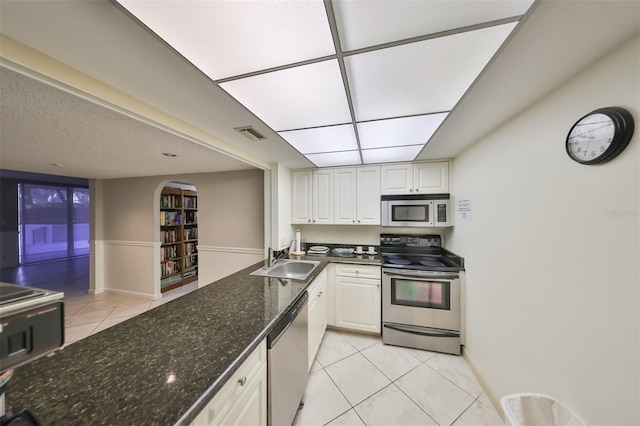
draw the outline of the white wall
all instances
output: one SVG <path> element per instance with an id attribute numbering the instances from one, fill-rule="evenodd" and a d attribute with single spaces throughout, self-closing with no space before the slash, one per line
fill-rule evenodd
<path id="1" fill-rule="evenodd" d="M 95 287 L 96 293 L 105 290 L 151 298 L 160 298 L 159 283 L 159 195 L 162 187 L 172 182 L 181 182 L 194 185 L 198 193 L 198 216 L 199 286 L 205 285 L 264 259 L 264 174 L 262 170 L 253 169 L 246 171 L 146 177 L 126 179 L 115 179 L 93 182 L 92 188 L 102 195 L 96 212 L 92 212 L 94 219 L 102 218 L 102 227 L 92 237 L 93 247 L 97 253 L 94 268 L 105 272 L 94 278 L 102 282 Z"/>
<path id="2" fill-rule="evenodd" d="M 467 337 L 465 353 L 495 397 L 517 392 L 541 392 L 557 397 L 575 411 L 590 425 L 640 425 L 640 331 L 639 302 L 640 216 L 639 212 L 640 116 L 640 36 L 637 36 L 576 76 L 455 158 L 453 176 L 456 199 L 468 198 L 471 202 L 472 212 L 470 221 L 457 220 L 447 247 L 466 258 L 467 264 Z M 604 165 L 584 166 L 570 160 L 565 151 L 565 138 L 572 124 L 586 113 L 604 106 L 621 106 L 629 109 L 636 121 L 635 134 L 628 148 L 618 157 Z"/>

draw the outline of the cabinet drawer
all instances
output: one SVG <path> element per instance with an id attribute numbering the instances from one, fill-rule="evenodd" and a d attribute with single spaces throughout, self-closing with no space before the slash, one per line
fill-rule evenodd
<path id="1" fill-rule="evenodd" d="M 254 377 L 261 372 L 261 368 L 265 365 L 267 349 L 265 340 L 256 348 L 230 378 L 201 412 L 197 416 L 191 424 L 193 426 L 209 425 L 218 424 L 221 418 L 225 416 L 233 407 L 235 403 L 245 391 L 247 384 L 252 382 Z"/>
<path id="2" fill-rule="evenodd" d="M 381 279 L 381 267 L 374 265 L 350 264 L 336 264 L 335 271 L 335 275 L 338 276 L 360 278 Z"/>
<path id="3" fill-rule="evenodd" d="M 314 280 L 309 286 L 307 290 L 309 297 L 310 302 L 318 292 L 320 288 L 326 285 L 327 279 L 327 269 L 325 268 Z"/>

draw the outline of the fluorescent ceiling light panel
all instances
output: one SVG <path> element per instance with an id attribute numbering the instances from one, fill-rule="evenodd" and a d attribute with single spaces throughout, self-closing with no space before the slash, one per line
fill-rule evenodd
<path id="1" fill-rule="evenodd" d="M 335 50 L 324 5 L 321 0 L 290 1 L 180 1 L 176 0 L 160 1 L 118 0 L 126 9 L 213 80 L 234 76 L 334 54 Z"/>
<path id="2" fill-rule="evenodd" d="M 359 151 L 344 151 L 341 152 L 309 154 L 305 156 L 318 167 L 328 167 L 352 165 L 362 165 Z"/>
<path id="3" fill-rule="evenodd" d="M 426 115 L 374 121 L 366 122 L 357 124 L 361 147 L 365 149 L 397 146 L 421 144 L 425 144 L 431 137 L 449 113 L 439 113 Z"/>
<path id="4" fill-rule="evenodd" d="M 348 123 L 352 121 L 343 82 L 337 60 L 329 60 L 221 83 L 221 87 L 274 130 L 281 131 Z"/>
<path id="5" fill-rule="evenodd" d="M 405 0 L 389 1 L 339 1 L 334 0 L 333 4 L 342 50 L 348 51 L 435 33 L 522 15 L 533 5 L 533 0 L 480 1 L 476 0 L 464 1 L 409 1 Z"/>
<path id="6" fill-rule="evenodd" d="M 306 154 L 326 152 L 341 151 L 357 150 L 358 148 L 354 129 L 351 123 L 346 125 L 333 126 L 282 132 L 278 134 L 301 153 Z"/>
<path id="7" fill-rule="evenodd" d="M 424 144 L 419 145 L 407 146 L 389 148 L 385 148 L 362 150 L 363 160 L 364 164 L 387 163 L 390 162 L 413 161 L 424 146 Z"/>
<path id="8" fill-rule="evenodd" d="M 469 88 L 517 24 L 511 23 L 394 47 L 346 57 L 345 61 L 357 122 L 391 117 L 417 115 L 433 112 L 450 111 Z"/>

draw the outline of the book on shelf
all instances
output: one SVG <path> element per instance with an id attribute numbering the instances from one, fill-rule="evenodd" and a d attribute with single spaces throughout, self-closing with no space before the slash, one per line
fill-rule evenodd
<path id="1" fill-rule="evenodd" d="M 183 208 L 196 209 L 197 207 L 197 197 L 193 196 L 184 196 L 183 201 Z"/>
<path id="2" fill-rule="evenodd" d="M 182 215 L 177 212 L 173 211 L 162 211 L 160 215 L 161 221 L 161 225 L 168 226 L 180 225 L 182 222 Z"/>
<path id="3" fill-rule="evenodd" d="M 178 208 L 180 207 L 179 202 L 179 196 L 174 194 L 161 194 L 160 199 L 160 208 Z"/>

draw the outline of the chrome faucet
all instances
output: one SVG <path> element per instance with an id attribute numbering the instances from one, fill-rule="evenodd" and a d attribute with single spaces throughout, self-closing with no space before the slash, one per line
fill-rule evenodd
<path id="1" fill-rule="evenodd" d="M 279 251 L 273 250 L 270 246 L 268 249 L 267 267 L 269 267 L 273 265 L 280 257 L 286 254 L 287 254 L 287 249 L 284 249 Z"/>

